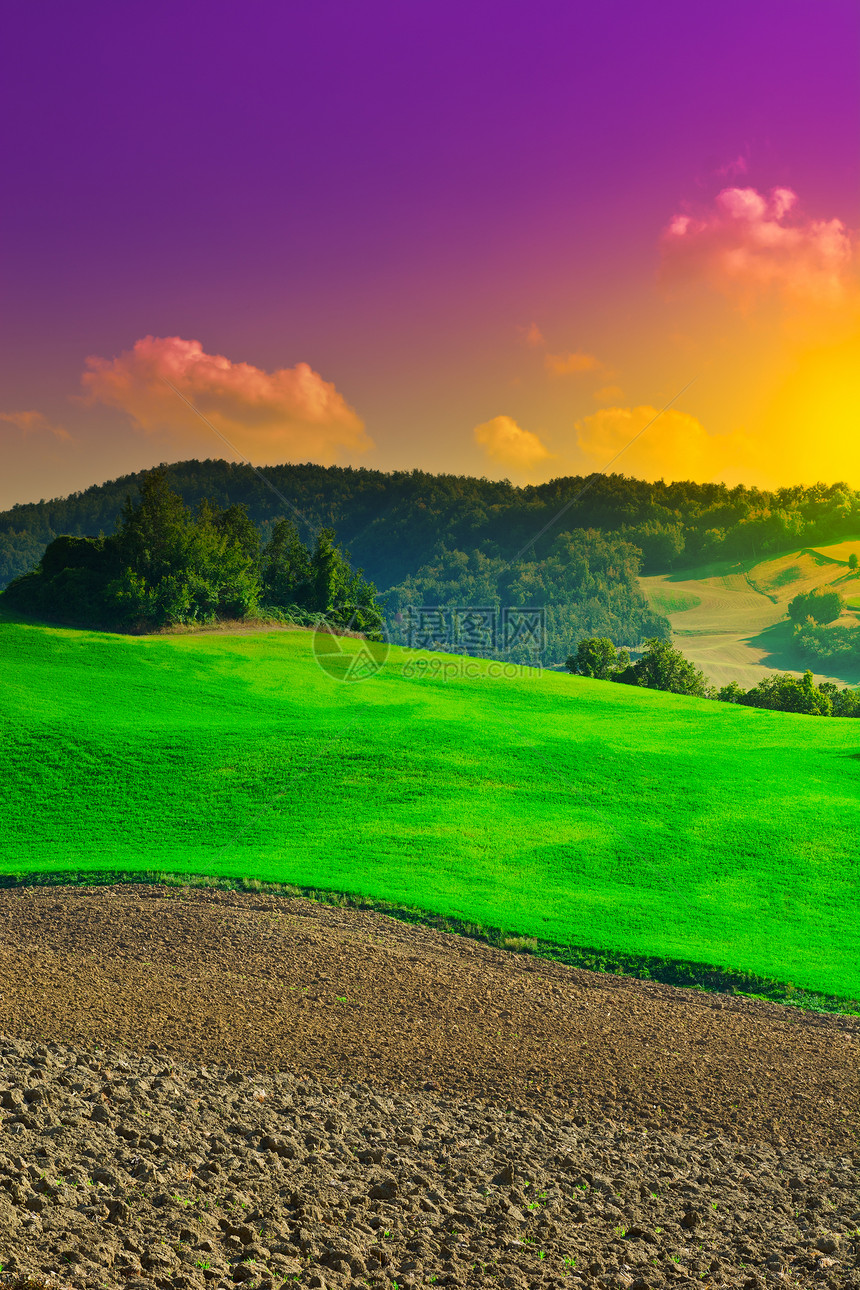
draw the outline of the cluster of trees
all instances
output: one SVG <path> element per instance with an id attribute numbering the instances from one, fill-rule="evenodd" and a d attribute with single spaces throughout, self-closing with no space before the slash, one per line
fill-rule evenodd
<path id="1" fill-rule="evenodd" d="M 704 674 L 666 640 L 650 639 L 641 657 L 632 665 L 626 649 L 617 649 L 611 640 L 606 638 L 582 639 L 566 661 L 567 670 L 577 675 L 766 709 L 820 716 L 860 717 L 860 692 L 826 682 L 816 685 L 811 671 L 806 671 L 800 679 L 786 673 L 766 677 L 746 692 L 736 681 L 719 689 L 709 684 Z"/>
<path id="2" fill-rule="evenodd" d="M 641 552 L 618 534 L 578 528 L 553 534 L 518 561 L 509 560 L 510 542 L 502 543 L 500 515 L 512 516 L 520 490 L 507 483 L 414 473 L 394 475 L 307 466 L 271 469 L 267 472 L 290 502 L 315 525 L 322 522 L 327 533 L 336 519 L 339 533 L 366 555 L 374 583 L 387 585 L 381 599 L 392 641 L 408 645 L 403 612 L 410 606 L 518 606 L 541 609 L 546 627 L 544 662 L 559 663 L 583 634 L 605 634 L 634 645 L 648 636 L 669 637 L 669 623 L 650 609 L 638 586 Z M 295 570 L 296 591 L 284 592 L 265 579 L 266 552 L 284 544 L 282 521 L 271 518 L 275 500 L 252 470 L 219 462 L 192 462 L 158 471 L 169 491 L 175 488 L 202 527 L 212 530 L 240 512 L 245 518 L 244 541 L 249 542 L 254 528 L 259 540 L 261 590 L 256 597 L 267 605 L 307 604 L 301 568 Z M 184 577 L 154 593 L 151 572 L 138 571 L 149 587 L 149 603 L 141 603 L 140 588 L 132 579 L 124 589 L 123 617 L 186 616 L 242 611 L 242 594 L 253 599 L 255 587 L 247 585 L 228 610 L 232 581 L 225 577 L 216 597 Z M 68 533 L 115 529 L 111 508 L 120 506 L 116 487 L 111 485 L 56 503 L 12 509 L 17 530 L 50 538 L 55 526 L 64 525 Z M 542 512 L 527 510 L 519 521 L 523 546 L 540 526 Z M 527 646 L 490 651 L 518 661 L 535 661 Z M 87 611 L 69 585 L 53 590 L 76 602 L 78 619 Z M 211 563 L 196 572 L 210 590 L 217 577 Z M 120 605 L 105 603 L 103 587 L 95 594 L 99 609 L 119 613 Z M 30 569 L 42 550 L 37 542 L 24 548 Z M 119 532 L 103 540 L 114 554 L 113 540 L 120 537 L 124 521 L 121 510 Z M 196 549 L 213 550 L 211 531 Z M 135 477 L 143 494 L 151 475 Z M 294 549 L 300 538 L 294 529 L 289 540 Z M 233 556 L 224 551 L 217 557 L 229 564 Z M 55 554 L 68 563 L 69 548 Z M 90 559 L 77 551 L 74 563 Z M 115 582 L 120 574 L 112 568 L 109 581 Z M 256 552 L 245 551 L 254 564 Z"/>
<path id="3" fill-rule="evenodd" d="M 242 503 L 223 507 L 204 498 L 193 511 L 169 485 L 165 472 L 152 472 L 142 478 L 138 503 L 127 497 L 115 533 L 100 537 L 62 536 L 50 542 L 35 570 L 12 581 L 4 593 L 6 603 L 20 610 L 80 625 L 142 631 L 170 624 L 207 622 L 279 613 L 305 621 L 322 616 L 332 625 L 348 626 L 371 637 L 380 639 L 383 623 L 374 585 L 352 570 L 331 529 L 320 530 L 312 550 L 303 544 L 293 523 L 277 518 L 265 545 Z"/>
<path id="4" fill-rule="evenodd" d="M 787 674 L 779 674 L 764 678 L 746 693 L 736 682 L 724 687 L 718 691 L 715 697 L 722 701 L 773 710 L 823 716 L 860 717 L 860 692 L 846 688 L 841 688 L 830 682 L 814 683 L 812 672 L 807 670 L 800 679 Z"/>
<path id="5" fill-rule="evenodd" d="M 47 543 L 56 535 L 52 531 L 48 537 L 42 536 L 41 525 L 32 530 L 11 528 L 0 531 L 0 589 L 16 578 L 35 567 L 44 552 Z"/>
<path id="6" fill-rule="evenodd" d="M 565 664 L 568 671 L 578 675 L 698 697 L 718 697 L 703 674 L 664 638 L 649 638 L 641 657 L 631 664 L 629 652 L 625 648 L 618 649 L 609 638 L 588 638 L 579 641 L 575 652 L 568 657 Z"/>
<path id="7" fill-rule="evenodd" d="M 794 645 L 805 659 L 821 667 L 850 666 L 860 664 L 860 627 L 844 626 L 827 626 L 837 620 L 845 606 L 844 598 L 834 589 L 819 589 L 796 597 L 788 604 L 788 615 L 794 626 Z M 857 568 L 857 555 L 852 553 L 848 566 L 853 570 Z"/>
<path id="8" fill-rule="evenodd" d="M 795 630 L 794 643 L 806 660 L 824 666 L 840 666 L 860 664 L 860 627 L 839 626 L 827 627 L 806 623 Z"/>
<path id="9" fill-rule="evenodd" d="M 818 588 L 806 593 L 800 593 L 789 602 L 787 609 L 788 616 L 795 625 L 803 625 L 809 620 L 819 624 L 827 624 L 838 618 L 845 604 L 844 598 L 834 589 Z"/>

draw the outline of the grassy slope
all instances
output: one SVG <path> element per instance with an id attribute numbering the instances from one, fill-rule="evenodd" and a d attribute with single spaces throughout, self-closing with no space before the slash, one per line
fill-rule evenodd
<path id="1" fill-rule="evenodd" d="M 652 608 L 670 618 L 676 645 L 718 686 L 735 680 L 747 689 L 770 671 L 801 673 L 807 665 L 794 648 L 786 615 L 788 602 L 798 593 L 831 586 L 846 598 L 848 608 L 839 621 L 841 625 L 856 626 L 859 620 L 853 607 L 860 608 L 860 577 L 851 572 L 847 563 L 850 553 L 860 554 L 860 539 L 809 549 L 797 550 L 762 561 L 711 565 L 698 570 L 639 579 Z M 843 674 L 817 674 L 817 679 L 852 685 L 860 684 L 860 670 L 849 665 Z"/>
<path id="2" fill-rule="evenodd" d="M 415 656 L 394 649 L 382 673 L 357 685 L 334 682 L 314 663 L 309 632 L 129 638 L 27 625 L 0 618 L 3 817 L 0 870 L 143 869 L 256 876 L 397 900 L 566 943 L 664 955 L 747 969 L 813 989 L 860 996 L 860 894 L 856 840 L 860 833 L 860 724 L 749 710 L 547 673 L 493 681 L 480 663 L 478 679 L 407 678 L 401 668 Z"/>

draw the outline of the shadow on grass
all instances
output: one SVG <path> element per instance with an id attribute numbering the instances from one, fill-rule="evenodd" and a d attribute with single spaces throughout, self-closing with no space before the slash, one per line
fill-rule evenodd
<path id="1" fill-rule="evenodd" d="M 791 622 L 782 621 L 764 629 L 756 635 L 748 638 L 746 644 L 762 650 L 765 656 L 761 661 L 762 666 L 782 671 L 804 671 L 806 666 L 794 644 Z"/>
<path id="2" fill-rule="evenodd" d="M 662 575 L 649 573 L 648 577 L 662 576 L 667 584 L 695 581 L 701 581 L 713 578 L 735 575 L 742 576 L 750 571 L 761 561 L 761 557 L 751 557 L 743 559 L 723 559 L 685 568 L 676 569 Z"/>
<path id="3" fill-rule="evenodd" d="M 375 912 L 412 924 L 473 939 L 503 951 L 524 954 L 585 970 L 657 982 L 714 993 L 743 996 L 814 1012 L 860 1016 L 860 1001 L 796 988 L 793 984 L 749 973 L 700 963 L 592 948 L 567 946 L 519 934 L 514 931 L 435 914 L 411 906 L 341 892 L 270 882 L 258 879 L 167 873 L 159 871 L 61 871 L 44 873 L 0 874 L 0 890 L 39 886 L 96 886 L 116 884 L 153 884 L 179 889 L 206 888 L 287 898 L 303 898 L 341 908 Z"/>
<path id="4" fill-rule="evenodd" d="M 676 569 L 662 575 L 667 582 L 694 581 L 737 574 L 743 576 L 762 563 L 774 561 L 792 556 L 799 557 L 807 554 L 819 567 L 827 565 L 848 567 L 848 561 L 827 555 L 813 547 L 799 548 L 792 546 L 774 551 L 766 551 L 741 557 L 723 558 L 689 567 Z M 824 540 L 818 545 L 825 546 L 856 542 L 860 545 L 860 534 L 853 534 Z M 858 576 L 849 571 L 848 577 Z M 650 574 L 646 576 L 662 576 L 659 574 Z"/>
<path id="5" fill-rule="evenodd" d="M 15 626 L 30 626 L 53 627 L 58 625 L 33 616 L 27 615 L 17 609 L 13 609 L 5 604 L 2 592 L 0 592 L 0 624 Z"/>
<path id="6" fill-rule="evenodd" d="M 817 675 L 831 676 L 852 687 L 860 685 L 860 665 L 836 659 L 811 661 L 796 648 L 792 632 L 792 624 L 788 621 L 783 621 L 763 630 L 755 636 L 748 638 L 746 643 L 767 653 L 761 660 L 761 665 L 782 672 L 803 672 L 808 669 Z"/>

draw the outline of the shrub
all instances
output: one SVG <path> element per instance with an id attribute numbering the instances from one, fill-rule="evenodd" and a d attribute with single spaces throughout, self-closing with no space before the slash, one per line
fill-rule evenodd
<path id="1" fill-rule="evenodd" d="M 799 625 L 810 619 L 819 624 L 829 623 L 838 618 L 844 606 L 844 600 L 838 592 L 831 590 L 814 590 L 807 593 L 801 593 L 789 602 L 787 612 L 792 622 Z"/>
<path id="2" fill-rule="evenodd" d="M 678 650 L 673 648 L 668 641 L 653 638 L 647 642 L 645 651 L 638 661 L 612 676 L 612 680 L 626 684 L 637 685 L 674 693 L 703 697 L 713 697 L 714 693 L 703 673 L 698 669 Z"/>
<path id="3" fill-rule="evenodd" d="M 764 678 L 738 701 L 746 706 L 789 712 L 828 716 L 832 714 L 833 706 L 830 694 L 814 685 L 812 673 L 807 670 L 800 681 L 789 674 L 778 675 Z"/>
<path id="4" fill-rule="evenodd" d="M 571 673 L 596 679 L 608 680 L 617 672 L 629 666 L 630 660 L 628 651 L 624 649 L 617 649 L 612 641 L 605 637 L 590 637 L 580 640 L 575 653 L 567 658 L 565 666 Z"/>

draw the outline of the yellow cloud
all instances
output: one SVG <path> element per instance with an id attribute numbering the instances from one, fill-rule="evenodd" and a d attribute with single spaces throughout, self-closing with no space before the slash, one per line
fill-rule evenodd
<path id="1" fill-rule="evenodd" d="M 557 355 L 547 354 L 544 361 L 545 368 L 552 375 L 558 377 L 603 369 L 602 364 L 594 355 L 581 352 L 573 352 L 565 355 Z"/>
<path id="2" fill-rule="evenodd" d="M 490 458 L 504 465 L 518 469 L 529 470 L 548 458 L 550 454 L 537 435 L 520 427 L 513 419 L 507 416 L 497 416 L 489 421 L 476 426 L 473 433 L 476 441 L 484 450 Z"/>
<path id="3" fill-rule="evenodd" d="M 331 463 L 344 450 L 361 452 L 372 446 L 361 419 L 334 387 L 305 363 L 269 372 L 247 363 L 235 363 L 223 356 L 206 354 L 199 341 L 147 336 L 113 360 L 96 357 L 87 358 L 88 369 L 81 378 L 87 403 L 99 402 L 125 411 L 139 428 L 147 432 L 178 431 L 183 439 L 212 441 L 212 433 L 166 384 L 167 380 L 201 411 L 241 453 L 258 462 L 309 460 Z"/>
<path id="4" fill-rule="evenodd" d="M 602 409 L 576 422 L 577 443 L 580 450 L 595 468 L 604 469 L 612 463 L 613 471 L 652 481 L 660 479 L 704 481 L 726 477 L 736 478 L 738 471 L 748 470 L 756 464 L 756 445 L 743 430 L 724 435 L 710 435 L 696 416 L 671 408 L 658 416 L 658 410 L 648 405 L 636 407 L 611 407 Z"/>
<path id="5" fill-rule="evenodd" d="M 616 403 L 623 398 L 623 392 L 622 388 L 616 385 L 607 385 L 595 391 L 593 398 L 598 402 L 603 403 Z"/>

